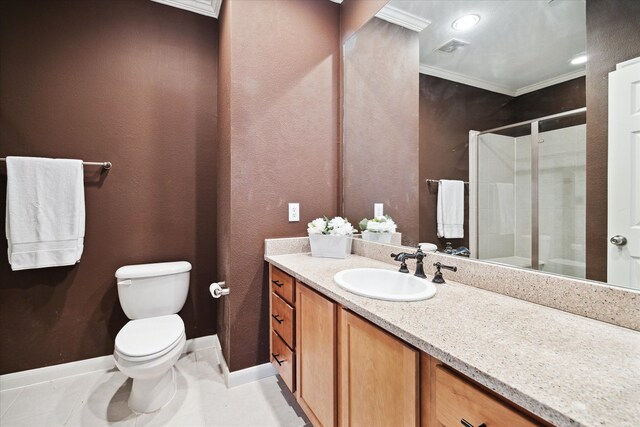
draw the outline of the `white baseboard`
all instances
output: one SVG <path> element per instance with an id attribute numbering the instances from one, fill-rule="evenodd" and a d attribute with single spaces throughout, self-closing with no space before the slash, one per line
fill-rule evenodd
<path id="1" fill-rule="evenodd" d="M 98 357 L 72 362 L 17 372 L 8 374 L 0 375 L 0 391 L 23 387 L 66 377 L 101 371 L 106 371 L 115 368 L 115 363 L 112 355 Z"/>
<path id="2" fill-rule="evenodd" d="M 8 390 L 72 376 L 115 369 L 115 362 L 112 354 L 99 357 L 61 364 L 7 374 L 0 375 L 0 391 Z M 217 335 L 211 335 L 187 340 L 184 351 L 188 353 L 214 347 L 217 352 L 221 371 L 227 387 L 231 388 L 259 380 L 276 374 L 275 368 L 269 363 L 258 365 L 234 372 L 230 372 L 222 351 L 220 343 Z"/>
<path id="3" fill-rule="evenodd" d="M 108 355 L 99 357 L 72 362 L 44 367 L 35 369 L 0 375 L 0 391 L 23 387 L 66 377 L 102 371 L 107 371 L 115 368 L 115 363 L 113 355 Z M 187 340 L 184 351 L 186 353 L 213 347 L 221 348 L 216 334 Z"/>
<path id="4" fill-rule="evenodd" d="M 185 346 L 184 353 L 189 353 L 205 349 L 216 347 L 220 347 L 219 341 L 216 334 L 207 336 L 199 337 L 187 340 Z"/>
<path id="5" fill-rule="evenodd" d="M 272 376 L 276 375 L 276 371 L 274 367 L 271 363 L 265 363 L 237 371 L 230 372 L 226 380 L 228 389 L 241 385 L 260 380 Z"/>
<path id="6" fill-rule="evenodd" d="M 226 384 L 227 388 L 231 388 L 256 381 L 265 378 L 276 375 L 276 371 L 274 367 L 271 363 L 265 363 L 237 371 L 230 372 L 222 351 L 218 337 L 215 335 L 216 345 L 213 346 L 217 351 L 218 358 L 220 362 L 220 368 Z"/>
<path id="7" fill-rule="evenodd" d="M 221 348 L 221 344 L 217 335 L 215 337 L 216 342 L 214 346 L 215 347 L 220 366 L 220 370 L 223 376 L 226 385 L 229 387 L 228 382 L 230 372 L 223 353 Z"/>

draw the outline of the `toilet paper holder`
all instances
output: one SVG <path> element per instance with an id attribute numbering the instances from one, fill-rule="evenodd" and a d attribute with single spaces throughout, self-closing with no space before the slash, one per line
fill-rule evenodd
<path id="1" fill-rule="evenodd" d="M 215 298 L 219 298 L 222 296 L 228 295 L 230 291 L 228 287 L 227 288 L 224 281 L 220 282 L 215 282 L 211 284 L 209 288 L 211 295 Z"/>

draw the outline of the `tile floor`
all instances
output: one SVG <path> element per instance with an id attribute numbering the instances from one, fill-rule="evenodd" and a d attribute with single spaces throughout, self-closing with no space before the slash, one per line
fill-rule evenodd
<path id="1" fill-rule="evenodd" d="M 217 426 L 302 426 L 310 424 L 286 387 L 276 376 L 230 389 L 226 388 L 219 366 L 217 355 L 214 349 L 207 349 L 183 355 L 175 366 L 178 385 L 177 394 L 169 405 L 152 414 L 137 415 L 128 409 L 127 400 L 132 381 L 116 370 L 69 377 L 0 393 L 0 426 L 40 427 L 71 426 L 85 427 L 100 426 L 169 426 L 184 427 Z"/>

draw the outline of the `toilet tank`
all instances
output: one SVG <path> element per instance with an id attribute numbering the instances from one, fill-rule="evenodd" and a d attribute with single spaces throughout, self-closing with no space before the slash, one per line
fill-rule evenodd
<path id="1" fill-rule="evenodd" d="M 117 281 L 118 296 L 122 309 L 129 319 L 139 319 L 174 314 L 178 313 L 184 305 L 188 294 L 191 264 L 185 261 L 130 265 L 121 267 L 115 273 Z"/>

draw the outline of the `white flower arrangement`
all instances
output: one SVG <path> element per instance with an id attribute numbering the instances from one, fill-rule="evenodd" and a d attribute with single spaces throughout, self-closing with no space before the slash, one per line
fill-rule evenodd
<path id="1" fill-rule="evenodd" d="M 322 218 L 318 218 L 309 223 L 307 231 L 309 235 L 323 235 L 346 236 L 351 236 L 356 231 L 349 221 L 347 219 L 338 216 L 330 220 L 326 217 Z"/>
<path id="2" fill-rule="evenodd" d="M 336 217 L 330 220 L 326 217 L 322 218 L 317 218 L 308 224 L 308 232 L 312 256 L 345 259 L 351 252 L 352 240 L 352 236 L 356 231 L 346 218 Z"/>
<path id="3" fill-rule="evenodd" d="M 359 224 L 361 230 L 364 231 L 374 233 L 396 233 L 397 225 L 389 215 L 384 215 L 382 216 L 377 216 L 370 220 L 364 218 Z"/>

